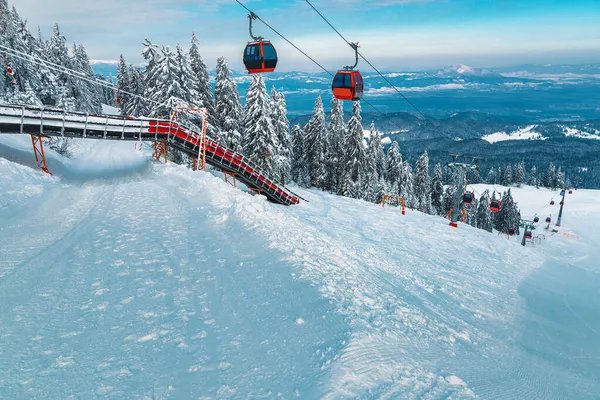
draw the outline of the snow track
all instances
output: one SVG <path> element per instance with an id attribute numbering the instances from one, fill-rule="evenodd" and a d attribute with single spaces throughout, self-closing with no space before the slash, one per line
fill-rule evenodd
<path id="1" fill-rule="evenodd" d="M 598 240 L 585 232 L 593 227 L 594 197 L 579 190 L 569 201 L 563 229 L 587 240 L 575 241 L 554 235 L 535 249 L 465 226 L 452 230 L 444 220 L 409 210 L 404 217 L 395 209 L 312 191 L 299 191 L 308 201 L 293 207 L 281 207 L 238 191 L 212 175 L 171 165 L 146 165 L 130 146 L 98 142 L 86 159 L 64 164 L 66 174 L 78 179 L 55 179 L 1 158 L 1 176 L 9 189 L 0 193 L 0 302 L 5 310 L 0 316 L 0 398 L 208 398 L 547 399 L 593 399 L 600 389 L 598 304 L 588 300 L 596 297 L 599 280 L 593 250 Z M 525 215 L 540 208 L 541 199 L 555 194 L 538 192 L 520 200 L 518 188 L 513 190 Z M 109 145 L 112 161 L 105 161 Z"/>

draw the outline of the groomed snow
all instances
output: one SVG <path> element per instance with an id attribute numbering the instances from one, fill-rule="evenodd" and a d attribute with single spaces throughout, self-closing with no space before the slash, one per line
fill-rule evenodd
<path id="1" fill-rule="evenodd" d="M 92 143 L 72 164 L 48 150 L 50 170 L 65 171 L 63 176 L 48 177 L 12 161 L 1 159 L 0 230 L 3 257 L 0 266 L 0 372 L 0 393 L 9 398 L 344 398 L 453 399 L 485 398 L 506 399 L 592 399 L 600 392 L 598 289 L 598 192 L 579 190 L 569 195 L 560 234 L 545 233 L 547 239 L 533 247 L 467 226 L 451 229 L 446 220 L 410 210 L 403 217 L 397 209 L 330 195 L 321 191 L 293 188 L 309 201 L 293 207 L 278 206 L 224 184 L 222 177 L 170 165 L 139 163 L 140 155 L 130 143 L 85 142 Z M 524 216 L 535 212 L 556 214 L 546 203 L 558 193 L 529 187 L 512 189 Z M 102 166 L 113 173 L 101 177 Z M 475 184 L 478 194 L 486 187 Z"/>
<path id="2" fill-rule="evenodd" d="M 498 132 L 483 136 L 482 139 L 490 143 L 495 143 L 503 141 L 512 140 L 546 140 L 547 138 L 543 136 L 539 133 L 534 131 L 537 125 L 530 125 L 528 126 L 509 133 L 503 132 Z"/>

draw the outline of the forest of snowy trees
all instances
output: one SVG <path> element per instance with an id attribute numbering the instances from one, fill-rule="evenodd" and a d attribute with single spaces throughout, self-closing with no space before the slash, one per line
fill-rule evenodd
<path id="1" fill-rule="evenodd" d="M 303 187 L 317 187 L 339 195 L 380 203 L 385 194 L 404 198 L 407 207 L 429 214 L 445 216 L 451 207 L 456 179 L 453 170 L 440 164 L 434 165 L 432 174 L 428 155 L 425 151 L 413 166 L 403 159 L 398 142 L 392 142 L 385 150 L 379 133 L 372 122 L 365 141 L 360 102 L 352 102 L 352 117 L 345 124 L 343 102 L 331 98 L 329 118 L 320 96 L 316 100 L 312 117 L 304 126 L 296 125 L 290 131 L 285 96 L 272 87 L 269 93 L 262 75 L 255 75 L 247 91 L 245 105 L 241 104 L 239 93 L 225 59 L 218 58 L 214 90 L 209 78 L 208 69 L 201 56 L 197 37 L 192 35 L 188 52 L 178 45 L 173 49 L 155 44 L 146 39 L 142 51 L 147 66 L 143 68 L 128 64 L 121 55 L 116 80 L 117 90 L 109 90 L 93 83 L 94 75 L 84 47 L 75 43 L 69 51 L 66 39 L 56 24 L 50 40 L 32 36 L 15 9 L 9 9 L 6 0 L 0 0 L 0 43 L 23 53 L 75 71 L 87 80 L 64 74 L 18 58 L 5 58 L 15 72 L 16 84 L 6 72 L 0 83 L 0 102 L 52 106 L 63 109 L 93 113 L 100 112 L 102 103 L 119 106 L 122 115 L 143 116 L 168 119 L 177 106 L 208 107 L 209 134 L 231 150 L 241 153 L 267 174 L 285 183 L 292 181 Z M 486 191 L 470 204 L 463 205 L 469 224 L 488 231 L 494 228 L 504 232 L 511 228 L 518 228 L 520 216 L 509 189 L 502 196 L 502 209 L 497 215 L 490 212 L 489 203 L 501 194 Z M 492 168 L 487 174 L 485 183 L 509 186 L 525 184 L 558 188 L 570 185 L 560 167 L 556 169 L 551 163 L 542 175 L 534 167 L 527 173 L 523 162 L 502 169 Z M 468 171 L 467 181 L 472 184 L 484 182 L 478 168 Z M 186 162 L 175 150 L 171 156 L 176 162 Z M 54 144 L 57 149 L 68 152 L 64 142 Z"/>

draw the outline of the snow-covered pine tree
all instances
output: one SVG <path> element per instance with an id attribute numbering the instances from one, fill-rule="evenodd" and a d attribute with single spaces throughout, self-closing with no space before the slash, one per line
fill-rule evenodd
<path id="1" fill-rule="evenodd" d="M 276 91 L 273 85 L 272 90 L 270 106 L 270 115 L 277 138 L 278 147 L 276 156 L 277 168 L 276 176 L 282 183 L 291 178 L 291 168 L 292 148 L 289 121 L 287 117 L 287 108 L 284 94 Z"/>
<path id="2" fill-rule="evenodd" d="M 431 205 L 435 215 L 444 215 L 444 189 L 443 184 L 442 169 L 439 163 L 434 167 L 434 173 L 431 186 Z"/>
<path id="3" fill-rule="evenodd" d="M 403 162 L 403 169 L 400 181 L 399 187 L 400 197 L 403 197 L 407 208 L 416 209 L 418 204 L 414 191 L 414 180 L 413 171 L 412 167 L 408 161 Z"/>
<path id="4" fill-rule="evenodd" d="M 199 99 L 208 110 L 208 123 L 214 126 L 218 126 L 218 119 L 213 100 L 212 89 L 209 78 L 208 70 L 199 52 L 199 42 L 194 32 L 191 41 L 191 46 L 189 52 L 189 58 L 191 70 L 193 77 L 193 82 L 197 85 L 194 89 L 198 94 Z"/>
<path id="5" fill-rule="evenodd" d="M 327 137 L 325 115 L 322 101 L 320 96 L 316 99 L 313 113 L 311 118 L 304 127 L 305 136 L 304 145 L 304 159 L 311 178 L 311 185 L 322 187 L 325 183 L 323 174 L 326 167 L 324 164 L 325 160 L 325 141 Z"/>
<path id="6" fill-rule="evenodd" d="M 183 99 L 191 105 L 199 106 L 200 104 L 204 102 L 197 89 L 198 85 L 196 75 L 191 68 L 189 61 L 181 46 L 177 44 L 175 56 L 177 65 L 177 69 L 179 72 L 178 79 L 181 87 L 186 95 L 187 96 Z M 211 110 L 209 107 L 209 114 Z M 212 110 L 214 113 L 214 108 Z"/>
<path id="7" fill-rule="evenodd" d="M 244 113 L 244 137 L 243 141 L 244 151 L 244 155 L 260 169 L 268 174 L 273 174 L 273 160 L 271 156 L 277 150 L 277 137 L 270 119 L 269 113 L 268 96 L 263 78 L 259 75 L 254 75 L 253 80 L 248 89 Z"/>
<path id="8" fill-rule="evenodd" d="M 512 168 L 510 164 L 506 166 L 502 179 L 501 184 L 505 186 L 510 186 L 513 182 L 512 172 Z"/>
<path id="9" fill-rule="evenodd" d="M 92 82 L 95 78 L 85 47 L 82 45 L 74 45 L 73 49 L 72 64 L 72 68 L 82 74 L 88 80 L 77 80 L 76 82 L 79 94 L 79 110 L 91 113 L 99 113 L 102 111 L 101 104 L 102 91 L 98 85 Z"/>
<path id="10" fill-rule="evenodd" d="M 491 167 L 489 171 L 486 179 L 486 183 L 490 184 L 494 184 L 498 183 L 497 180 L 497 173 L 495 168 L 493 167 Z"/>
<path id="11" fill-rule="evenodd" d="M 342 101 L 341 101 L 332 96 L 331 105 L 330 122 L 328 126 L 326 162 L 327 178 L 324 186 L 335 193 L 341 194 L 342 184 L 343 184 L 345 167 L 344 162 L 344 145 L 346 134 L 346 128 L 343 115 Z"/>
<path id="12" fill-rule="evenodd" d="M 375 173 L 377 174 L 377 178 L 384 176 L 386 167 L 385 162 L 386 161 L 380 134 L 375 128 L 374 122 L 372 122 L 369 129 L 370 133 L 368 144 L 367 152 L 368 156 L 374 164 Z"/>
<path id="13" fill-rule="evenodd" d="M 474 227 L 477 227 L 478 207 L 479 202 L 476 198 L 469 204 L 464 204 L 464 208 L 466 212 L 466 223 Z"/>
<path id="14" fill-rule="evenodd" d="M 123 112 L 127 115 L 131 115 L 137 117 L 146 116 L 148 113 L 148 105 L 143 96 L 145 92 L 145 83 L 142 71 L 138 68 L 131 65 L 129 67 L 129 88 L 132 93 L 138 96 L 130 96 Z"/>
<path id="15" fill-rule="evenodd" d="M 520 222 L 519 211 L 513 199 L 510 188 L 503 195 L 500 210 L 496 215 L 494 222 L 494 228 L 499 231 L 503 233 L 508 233 L 509 228 L 515 228 L 517 234 Z"/>
<path id="16" fill-rule="evenodd" d="M 152 42 L 146 38 L 143 44 L 144 48 L 142 52 L 142 55 L 146 61 L 146 67 L 144 71 L 144 80 L 145 92 L 144 97 L 148 99 L 152 98 L 155 90 L 156 82 L 160 74 L 156 73 L 155 69 L 161 58 L 161 54 L 160 47 Z"/>
<path id="17" fill-rule="evenodd" d="M 304 160 L 304 133 L 300 125 L 296 124 L 292 130 L 292 146 L 293 150 L 292 167 L 292 179 L 299 185 L 303 187 L 310 187 L 310 178 Z"/>
<path id="18" fill-rule="evenodd" d="M 562 168 L 559 166 L 556 172 L 553 186 L 556 188 L 564 189 L 565 187 L 565 174 L 566 173 L 562 172 Z"/>
<path id="19" fill-rule="evenodd" d="M 486 189 L 481 196 L 479 200 L 477 215 L 477 228 L 488 231 L 488 232 L 492 232 L 493 224 L 492 215 L 490 209 L 490 202 L 489 191 L 490 190 Z"/>
<path id="20" fill-rule="evenodd" d="M 516 170 L 513 175 L 513 181 L 519 188 L 525 181 L 525 166 L 523 161 L 521 161 L 517 166 Z"/>
<path id="21" fill-rule="evenodd" d="M 388 183 L 392 185 L 395 184 L 399 185 L 403 171 L 403 165 L 402 156 L 400 152 L 398 142 L 394 141 L 390 147 L 388 147 L 385 177 Z"/>
<path id="22" fill-rule="evenodd" d="M 555 182 L 555 168 L 553 164 L 549 163 L 546 173 L 542 181 L 543 185 L 544 186 L 548 188 L 555 188 L 554 184 Z"/>
<path id="23" fill-rule="evenodd" d="M 132 92 L 130 85 L 129 71 L 125 60 L 123 54 L 121 54 L 119 60 L 117 68 L 117 97 L 116 102 L 121 102 L 116 106 L 121 109 L 121 115 L 127 115 L 126 111 L 129 106 L 129 96 L 126 92 Z"/>
<path id="24" fill-rule="evenodd" d="M 482 182 L 482 177 L 481 179 L 480 171 L 477 167 L 473 169 L 468 169 L 466 173 L 466 178 L 468 183 L 471 184 L 477 184 Z"/>
<path id="25" fill-rule="evenodd" d="M 450 211 L 450 209 L 455 207 L 455 186 L 451 185 L 447 186 L 444 192 L 444 216 L 448 215 Z"/>
<path id="26" fill-rule="evenodd" d="M 537 170 L 535 166 L 532 166 L 531 171 L 530 169 L 529 175 L 527 180 L 527 184 L 531 186 L 536 186 L 536 188 L 539 184 L 537 174 Z"/>
<path id="27" fill-rule="evenodd" d="M 348 124 L 346 138 L 344 145 L 345 182 L 349 180 L 353 183 L 354 189 L 356 193 L 350 197 L 357 197 L 359 188 L 359 179 L 365 164 L 365 151 L 363 143 L 363 128 L 361 122 L 361 108 L 359 100 L 353 103 L 353 115 Z"/>
<path id="28" fill-rule="evenodd" d="M 242 152 L 242 130 L 243 112 L 237 87 L 231 76 L 226 60 L 221 56 L 217 61 L 215 95 L 216 116 L 223 140 L 225 146 L 234 151 L 240 153 Z"/>
<path id="29" fill-rule="evenodd" d="M 430 192 L 431 186 L 429 174 L 429 158 L 426 150 L 419 158 L 417 161 L 414 179 L 414 192 L 417 204 L 415 205 L 419 211 L 426 213 L 431 213 L 431 199 Z"/>
<path id="30" fill-rule="evenodd" d="M 151 117 L 166 119 L 170 119 L 175 106 L 185 107 L 190 106 L 189 101 L 191 97 L 190 88 L 183 87 L 181 83 L 181 72 L 176 55 L 167 47 L 161 47 L 161 55 L 156 64 L 152 69 L 150 73 L 149 82 L 154 83 L 154 87 L 149 88 L 150 94 L 150 98 L 153 102 L 150 112 Z"/>

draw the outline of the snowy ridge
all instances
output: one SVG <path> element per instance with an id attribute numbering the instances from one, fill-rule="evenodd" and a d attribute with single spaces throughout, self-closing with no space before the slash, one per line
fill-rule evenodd
<path id="1" fill-rule="evenodd" d="M 530 125 L 528 126 L 509 133 L 503 132 L 497 132 L 487 135 L 483 136 L 482 139 L 490 143 L 495 143 L 503 141 L 512 140 L 544 140 L 548 139 L 539 133 L 534 131 L 537 125 Z"/>
<path id="2" fill-rule="evenodd" d="M 595 133 L 592 133 L 583 131 L 573 128 L 568 127 L 564 126 L 563 129 L 564 135 L 568 137 L 575 137 L 579 138 L 588 139 L 600 140 L 600 131 L 594 129 Z"/>

